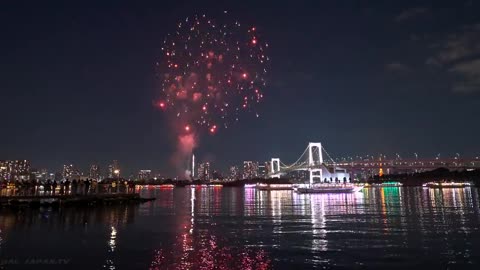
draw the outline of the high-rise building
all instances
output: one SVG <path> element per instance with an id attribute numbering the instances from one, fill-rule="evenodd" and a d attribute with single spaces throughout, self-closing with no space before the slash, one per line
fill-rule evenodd
<path id="1" fill-rule="evenodd" d="M 263 162 L 265 163 L 260 163 L 258 166 L 258 177 L 261 178 L 267 178 L 268 174 L 268 162 Z"/>
<path id="2" fill-rule="evenodd" d="M 244 161 L 243 176 L 244 179 L 250 179 L 258 177 L 258 162 L 248 161 Z"/>
<path id="3" fill-rule="evenodd" d="M 93 164 L 90 166 L 89 177 L 92 179 L 100 180 L 100 169 L 98 165 L 97 164 Z"/>
<path id="4" fill-rule="evenodd" d="M 141 180 L 147 180 L 151 179 L 151 170 L 140 170 L 138 173 L 138 179 Z"/>
<path id="5" fill-rule="evenodd" d="M 69 178 L 73 173 L 73 164 L 65 164 L 64 166 L 63 164 L 63 168 L 62 177 L 65 178 Z"/>
<path id="6" fill-rule="evenodd" d="M 111 178 L 119 177 L 120 175 L 120 168 L 117 160 L 113 160 L 113 163 L 108 166 L 108 177 Z M 116 173 L 117 171 L 118 173 L 118 174 Z"/>
<path id="7" fill-rule="evenodd" d="M 204 166 L 204 177 L 206 181 L 207 179 L 207 181 L 211 180 L 212 173 L 211 172 L 210 167 L 210 163 L 208 162 L 206 162 Z"/>
<path id="8" fill-rule="evenodd" d="M 4 180 L 8 179 L 8 175 L 7 166 L 6 162 L 2 160 L 1 162 L 0 160 L 0 180 Z"/>
<path id="9" fill-rule="evenodd" d="M 30 162 L 27 160 L 16 160 L 15 163 L 15 170 L 17 175 L 28 175 L 30 172 Z"/>
<path id="10" fill-rule="evenodd" d="M 254 162 L 250 161 L 244 161 L 243 166 L 243 173 L 242 178 L 245 179 L 249 179 L 251 178 L 250 169 L 252 165 L 250 165 Z"/>
<path id="11" fill-rule="evenodd" d="M 267 174 L 271 173 L 271 168 L 272 170 L 271 163 L 270 161 L 266 161 L 265 164 L 265 169 L 267 173 Z"/>
<path id="12" fill-rule="evenodd" d="M 80 178 L 81 175 L 82 177 L 82 173 L 72 164 L 66 164 L 64 165 L 63 166 L 63 171 L 62 175 L 64 179 L 71 179 Z"/>
<path id="13" fill-rule="evenodd" d="M 231 166 L 229 172 L 230 170 L 230 179 L 232 180 L 236 180 L 240 178 L 240 172 L 238 166 Z"/>
<path id="14" fill-rule="evenodd" d="M 21 178 L 24 179 L 28 179 L 30 174 L 30 162 L 27 160 L 6 160 L 4 161 L 0 161 L 0 178 L 7 180 L 17 180 Z"/>
<path id="15" fill-rule="evenodd" d="M 198 179 L 202 179 L 204 171 L 204 165 L 203 163 L 199 163 L 197 167 L 197 172 L 196 176 Z"/>
<path id="16" fill-rule="evenodd" d="M 207 181 L 211 179 L 210 163 L 208 162 L 204 162 L 206 163 L 200 163 L 198 166 L 198 172 L 197 177 L 201 180 L 207 180 Z"/>
<path id="17" fill-rule="evenodd" d="M 53 178 L 51 178 L 51 174 L 48 173 L 47 169 L 42 169 L 40 170 L 32 170 L 32 174 L 33 176 L 36 180 L 45 181 L 49 179 L 53 180 Z"/>

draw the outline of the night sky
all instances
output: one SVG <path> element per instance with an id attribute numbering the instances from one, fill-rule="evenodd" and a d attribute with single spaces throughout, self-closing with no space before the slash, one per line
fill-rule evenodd
<path id="1" fill-rule="evenodd" d="M 459 153 L 463 156 L 479 156 L 480 109 L 480 2 L 472 1 L 367 1 L 289 1 L 237 1 L 233 4 L 203 1 L 168 1 L 144 2 L 98 1 L 92 2 L 10 1 L 2 4 L 0 11 L 0 112 L 1 116 L 0 159 L 30 159 L 33 167 L 60 170 L 63 163 L 73 163 L 85 170 L 90 163 L 99 163 L 104 169 L 111 160 L 118 159 L 123 171 L 133 172 L 139 169 L 151 169 L 171 174 L 170 158 L 175 149 L 176 142 L 164 115 L 152 105 L 160 90 L 154 63 L 162 60 L 161 43 L 178 22 L 188 16 L 205 13 L 211 17 L 226 10 L 241 22 L 257 27 L 269 41 L 271 65 L 263 104 L 259 108 L 260 118 L 248 115 L 235 125 L 212 136 L 205 134 L 200 137 L 200 146 L 195 150 L 198 160 L 211 160 L 216 168 L 224 169 L 231 164 L 239 164 L 244 160 L 266 160 L 278 156 L 287 163 L 295 161 L 310 141 L 321 141 L 332 156 L 394 154 L 399 153 L 406 158 L 417 152 L 420 157 L 449 156 Z"/>

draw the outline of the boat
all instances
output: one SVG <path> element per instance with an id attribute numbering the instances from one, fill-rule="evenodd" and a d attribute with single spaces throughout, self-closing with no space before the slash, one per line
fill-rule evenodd
<path id="1" fill-rule="evenodd" d="M 393 181 L 389 181 L 391 182 L 384 182 L 380 185 L 383 187 L 402 187 L 403 185 L 402 183 Z"/>
<path id="2" fill-rule="evenodd" d="M 391 182 L 375 183 L 366 183 L 364 186 L 364 188 L 383 187 L 402 187 L 403 185 L 402 183 L 393 181 L 389 181 Z"/>
<path id="3" fill-rule="evenodd" d="M 363 189 L 363 185 L 343 184 L 329 184 L 323 183 L 321 184 L 316 184 L 309 187 L 299 188 L 296 189 L 296 192 L 301 193 L 352 193 L 357 192 Z"/>
<path id="4" fill-rule="evenodd" d="M 429 182 L 424 184 L 423 183 L 423 187 L 432 188 L 460 188 L 471 187 L 472 185 L 471 183 L 467 182 Z"/>
<path id="5" fill-rule="evenodd" d="M 291 184 L 257 184 L 257 189 L 260 190 L 293 190 L 293 185 Z"/>

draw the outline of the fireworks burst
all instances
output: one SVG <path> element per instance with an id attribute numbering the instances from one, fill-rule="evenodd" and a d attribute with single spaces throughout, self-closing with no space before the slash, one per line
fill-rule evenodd
<path id="1" fill-rule="evenodd" d="M 176 30 L 165 38 L 162 47 L 163 56 L 161 61 L 157 64 L 162 84 L 161 98 L 157 102 L 157 107 L 176 118 L 184 132 L 189 132 L 205 128 L 209 133 L 216 133 L 219 127 L 227 128 L 232 122 L 238 121 L 243 112 L 255 112 L 256 105 L 261 102 L 264 96 L 263 91 L 266 85 L 265 77 L 269 60 L 267 54 L 268 44 L 262 38 L 255 27 L 245 27 L 237 21 L 232 21 L 228 19 L 229 14 L 225 14 L 225 22 L 215 21 L 204 15 L 189 17 L 177 24 Z"/>

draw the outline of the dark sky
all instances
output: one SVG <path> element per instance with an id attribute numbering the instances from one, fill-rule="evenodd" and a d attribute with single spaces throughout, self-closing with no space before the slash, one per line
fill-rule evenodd
<path id="1" fill-rule="evenodd" d="M 269 41 L 271 65 L 265 100 L 260 109 L 262 117 L 249 116 L 230 129 L 221 131 L 215 136 L 203 135 L 196 153 L 200 160 L 208 159 L 221 169 L 244 160 L 266 160 L 277 156 L 286 162 L 294 161 L 303 151 L 309 141 L 320 141 L 333 156 L 399 153 L 406 158 L 416 152 L 421 156 L 452 155 L 474 156 L 479 154 L 480 110 L 480 2 L 468 1 L 237 1 L 233 4 L 203 1 L 129 1 L 62 1 L 10 1 L 2 4 L 0 11 L 0 112 L 1 118 L 0 159 L 30 159 L 34 167 L 59 170 L 62 164 L 71 162 L 84 169 L 94 161 L 105 167 L 113 159 L 118 159 L 123 170 L 130 172 L 147 168 L 171 174 L 169 160 L 176 145 L 164 117 L 152 104 L 159 91 L 154 62 L 161 60 L 160 44 L 178 21 L 194 14 L 205 13 L 214 17 L 216 13 L 226 10 L 242 22 L 257 26 Z"/>

